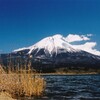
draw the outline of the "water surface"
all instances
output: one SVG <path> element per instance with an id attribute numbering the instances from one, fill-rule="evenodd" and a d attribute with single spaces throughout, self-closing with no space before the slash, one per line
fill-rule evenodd
<path id="1" fill-rule="evenodd" d="M 45 89 L 43 97 L 37 98 L 36 97 L 35 100 L 100 100 L 100 75 L 44 75 L 41 77 L 44 77 L 46 81 L 46 89 Z M 30 100 L 34 100 L 34 99 L 30 99 Z"/>

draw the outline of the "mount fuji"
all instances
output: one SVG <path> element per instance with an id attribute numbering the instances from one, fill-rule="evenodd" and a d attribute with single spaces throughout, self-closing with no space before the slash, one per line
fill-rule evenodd
<path id="1" fill-rule="evenodd" d="M 32 68 L 33 67 L 38 70 L 42 69 L 43 70 L 48 70 L 50 69 L 64 67 L 64 68 L 68 67 L 75 68 L 91 68 L 89 67 L 94 68 L 100 68 L 100 56 L 94 55 L 88 52 L 74 48 L 71 44 L 69 44 L 63 36 L 59 34 L 56 35 L 48 37 L 45 38 L 33 45 L 29 47 L 26 47 L 15 50 L 9 54 L 2 54 L 1 57 L 3 60 L 3 62 L 5 61 L 4 59 L 6 59 L 10 54 L 9 58 L 10 57 L 13 59 L 18 59 L 16 58 L 21 57 L 21 60 L 22 58 L 24 63 L 25 61 L 30 59 L 32 64 Z"/>
<path id="2" fill-rule="evenodd" d="M 21 48 L 13 51 L 16 52 L 17 52 L 25 50 L 29 50 L 28 54 L 33 54 L 34 51 L 36 51 L 35 55 L 37 55 L 42 49 L 46 56 L 47 55 L 48 55 L 52 57 L 52 56 L 55 52 L 56 55 L 60 53 L 67 52 L 71 53 L 72 52 L 78 52 L 81 50 L 75 49 L 71 46 L 73 45 L 70 45 L 62 35 L 56 34 L 58 35 L 50 36 L 52 37 L 47 37 L 43 39 L 37 43 L 32 46 L 28 47 Z"/>

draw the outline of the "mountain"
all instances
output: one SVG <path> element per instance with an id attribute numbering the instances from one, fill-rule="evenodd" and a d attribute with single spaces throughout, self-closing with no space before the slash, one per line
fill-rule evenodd
<path id="1" fill-rule="evenodd" d="M 64 37 L 58 34 L 59 35 L 50 36 L 52 37 L 47 37 L 43 39 L 37 43 L 32 46 L 19 49 L 13 51 L 16 52 L 21 51 L 26 49 L 30 49 L 29 50 L 28 54 L 31 54 L 33 50 L 34 51 L 36 49 L 38 49 L 39 52 L 40 49 L 44 49 L 44 51 L 47 51 L 51 56 L 55 51 L 56 53 L 57 54 L 60 49 L 64 49 L 65 51 L 72 52 L 77 52 L 77 50 L 76 50 L 68 43 Z"/>
<path id="2" fill-rule="evenodd" d="M 3 54 L 2 53 L 1 58 L 5 64 L 5 61 L 7 65 L 7 60 L 4 59 L 13 59 L 13 63 L 14 62 L 18 59 L 16 58 L 20 58 L 24 61 L 23 62 L 31 60 L 32 66 L 33 67 L 38 70 L 46 70 L 46 71 L 50 69 L 60 68 L 64 67 L 65 68 L 100 68 L 100 56 L 97 56 L 92 54 L 85 51 L 79 50 L 80 49 L 75 49 L 72 45 L 67 42 L 65 38 L 61 35 L 58 34 L 53 36 L 47 37 L 45 38 L 33 45 L 29 47 L 26 47 L 15 50 L 9 54 Z"/>

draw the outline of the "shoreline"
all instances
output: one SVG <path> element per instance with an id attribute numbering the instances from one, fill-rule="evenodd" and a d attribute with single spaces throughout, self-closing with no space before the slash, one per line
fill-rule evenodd
<path id="1" fill-rule="evenodd" d="M 59 75 L 57 76 L 61 75 L 59 76 L 67 75 L 71 75 L 69 76 L 74 75 L 76 75 L 74 76 L 81 75 L 79 76 L 84 75 L 100 75 L 100 73 L 93 72 L 87 73 L 80 73 L 82 72 L 78 73 L 76 73 L 72 72 L 74 73 L 71 72 L 67 73 L 36 73 L 32 75 L 37 75 L 41 76 L 45 75 L 43 76 L 47 75 L 48 77 L 48 75 L 55 76 Z M 0 94 L 0 100 L 18 100 L 13 98 L 12 98 L 11 94 L 8 93 L 4 91 L 1 91 Z"/>
<path id="2" fill-rule="evenodd" d="M 32 75 L 100 75 L 100 73 L 92 72 L 88 73 L 37 73 Z"/>

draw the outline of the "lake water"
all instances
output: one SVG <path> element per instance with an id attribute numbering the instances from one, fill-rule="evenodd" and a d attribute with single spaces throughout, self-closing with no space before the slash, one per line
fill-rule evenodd
<path id="1" fill-rule="evenodd" d="M 45 78 L 46 82 L 46 89 L 45 89 L 43 97 L 37 98 L 37 99 L 35 98 L 35 100 L 100 100 L 100 75 L 43 75 L 45 76 L 41 76 Z M 34 100 L 34 99 L 30 99 L 33 100 Z"/>

